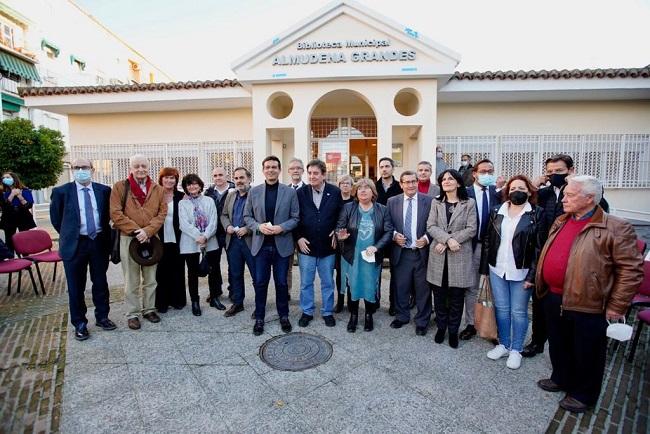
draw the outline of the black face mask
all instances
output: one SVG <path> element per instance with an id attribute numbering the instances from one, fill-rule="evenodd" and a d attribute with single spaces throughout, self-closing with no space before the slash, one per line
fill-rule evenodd
<path id="1" fill-rule="evenodd" d="M 521 191 L 514 191 L 509 194 L 509 199 L 512 204 L 516 205 L 520 205 L 524 204 L 527 200 L 529 195 L 525 192 Z"/>
<path id="2" fill-rule="evenodd" d="M 564 185 L 565 185 L 567 174 L 552 174 L 549 179 L 552 186 L 559 188 L 560 188 Z"/>

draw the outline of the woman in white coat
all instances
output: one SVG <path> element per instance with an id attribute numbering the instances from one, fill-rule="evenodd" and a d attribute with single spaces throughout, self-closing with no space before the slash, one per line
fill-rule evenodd
<path id="1" fill-rule="evenodd" d="M 202 251 L 205 251 L 211 268 L 221 266 L 218 262 L 219 255 L 216 254 L 219 247 L 216 235 L 218 220 L 218 213 L 213 199 L 202 195 L 204 184 L 197 174 L 188 174 L 182 180 L 181 185 L 187 196 L 179 204 L 179 224 L 181 232 L 180 245 L 180 252 L 186 261 L 188 272 L 188 285 L 192 308 L 192 312 L 196 317 L 201 315 L 198 289 L 199 267 Z M 218 300 L 210 287 L 212 299 Z"/>

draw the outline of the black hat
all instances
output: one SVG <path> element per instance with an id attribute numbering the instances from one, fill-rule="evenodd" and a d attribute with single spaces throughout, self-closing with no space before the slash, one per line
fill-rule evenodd
<path id="1" fill-rule="evenodd" d="M 129 252 L 134 261 L 139 264 L 145 266 L 150 266 L 156 264 L 161 260 L 163 253 L 163 246 L 161 241 L 155 236 L 150 238 L 147 242 L 141 243 L 134 237 L 130 243 L 129 248 Z"/>

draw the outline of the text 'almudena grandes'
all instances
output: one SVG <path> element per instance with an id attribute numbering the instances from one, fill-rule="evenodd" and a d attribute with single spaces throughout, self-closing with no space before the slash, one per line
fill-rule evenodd
<path id="1" fill-rule="evenodd" d="M 348 60 L 345 53 L 341 52 L 333 53 L 307 54 L 294 54 L 274 56 L 272 65 L 287 65 L 335 63 L 346 63 Z M 350 61 L 355 62 L 374 62 L 397 61 L 411 61 L 416 59 L 416 52 L 412 50 L 392 50 L 388 51 L 370 51 L 352 52 L 350 55 Z"/>

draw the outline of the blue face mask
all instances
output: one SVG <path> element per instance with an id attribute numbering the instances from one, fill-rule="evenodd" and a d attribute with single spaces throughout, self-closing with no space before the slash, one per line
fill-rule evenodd
<path id="1" fill-rule="evenodd" d="M 74 177 L 76 181 L 82 184 L 84 184 L 91 180 L 92 175 L 90 170 L 79 169 L 79 170 L 74 171 Z"/>
<path id="2" fill-rule="evenodd" d="M 487 187 L 491 186 L 496 184 L 496 179 L 497 179 L 496 175 L 492 174 L 479 174 L 478 181 L 482 186 Z"/>
<path id="3" fill-rule="evenodd" d="M 13 178 L 3 178 L 2 182 L 3 182 L 4 185 L 9 186 L 13 186 L 14 182 Z"/>

